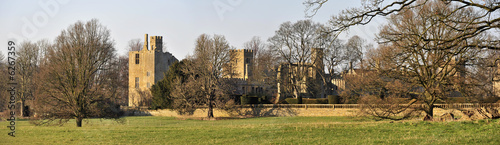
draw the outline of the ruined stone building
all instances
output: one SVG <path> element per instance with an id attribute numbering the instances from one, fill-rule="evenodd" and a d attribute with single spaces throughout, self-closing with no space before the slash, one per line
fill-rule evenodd
<path id="1" fill-rule="evenodd" d="M 256 83 L 259 81 L 254 80 L 253 76 L 254 60 L 254 51 L 249 49 L 237 49 L 235 50 L 230 50 L 230 60 L 228 64 L 224 68 L 224 78 L 232 80 L 236 85 L 235 87 L 236 89 L 233 95 L 263 95 L 270 96 L 270 89 L 263 84 Z M 261 72 L 254 72 L 257 73 L 263 73 Z"/>
<path id="2" fill-rule="evenodd" d="M 250 78 L 248 77 L 252 75 L 253 55 L 253 51 L 248 49 L 238 49 L 236 50 L 230 50 L 230 59 L 229 66 L 225 68 L 228 72 L 225 77 L 228 78 L 234 78 L 243 79 L 245 80 Z"/>
<path id="3" fill-rule="evenodd" d="M 144 98 L 144 93 L 150 93 L 149 90 L 152 85 L 157 82 L 163 79 L 164 75 L 168 70 L 170 65 L 177 61 L 178 61 L 171 53 L 167 52 L 163 52 L 163 47 L 162 36 L 151 36 L 148 42 L 148 34 L 145 34 L 145 39 L 143 49 L 139 51 L 129 51 L 129 106 L 142 106 L 147 104 L 147 99 L 149 98 Z"/>
<path id="4" fill-rule="evenodd" d="M 353 64 L 354 63 L 350 62 L 348 68 L 348 70 L 346 70 L 340 73 L 341 74 L 333 75 L 331 77 L 331 81 L 333 88 L 332 87 L 334 96 L 335 95 L 339 95 L 342 91 L 346 90 L 346 78 L 347 76 L 362 77 L 366 74 L 372 72 L 372 70 L 370 70 L 359 68 L 354 68 Z"/>
<path id="5" fill-rule="evenodd" d="M 289 97 L 300 95 L 305 98 L 325 98 L 328 93 L 325 89 L 325 85 L 321 79 L 326 75 L 324 69 L 324 65 L 323 61 L 324 53 L 322 48 L 312 48 L 311 50 L 310 63 L 299 64 L 297 63 L 283 63 L 278 67 L 277 74 L 278 84 L 277 82 L 278 94 L 277 98 L 283 99 Z M 296 91 L 293 85 L 293 80 L 297 80 L 299 85 L 300 90 Z M 301 69 L 306 69 L 305 74 L 299 76 L 298 71 Z M 303 77 L 300 79 L 296 79 L 299 77 Z M 305 68 L 298 68 L 303 67 Z"/>

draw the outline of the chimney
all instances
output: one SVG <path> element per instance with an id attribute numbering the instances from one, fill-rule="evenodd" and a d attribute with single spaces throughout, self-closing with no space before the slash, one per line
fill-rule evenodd
<path id="1" fill-rule="evenodd" d="M 353 65 L 352 60 L 350 63 L 349 61 L 349 67 L 351 72 L 353 69 Z"/>
<path id="2" fill-rule="evenodd" d="M 149 50 L 148 45 L 148 34 L 145 34 L 145 37 L 143 49 Z"/>

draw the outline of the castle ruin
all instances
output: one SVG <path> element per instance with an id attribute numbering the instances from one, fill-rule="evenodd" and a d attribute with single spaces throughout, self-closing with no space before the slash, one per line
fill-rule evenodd
<path id="1" fill-rule="evenodd" d="M 151 36 L 148 44 L 148 34 L 145 34 L 145 39 L 143 49 L 139 51 L 130 51 L 129 54 L 129 101 L 128 105 L 133 107 L 149 105 L 147 103 L 149 98 L 145 98 L 143 97 L 148 96 L 144 94 L 150 94 L 149 90 L 153 84 L 163 79 L 165 73 L 174 62 L 178 61 L 171 53 L 167 52 L 163 52 L 163 43 L 162 36 Z"/>

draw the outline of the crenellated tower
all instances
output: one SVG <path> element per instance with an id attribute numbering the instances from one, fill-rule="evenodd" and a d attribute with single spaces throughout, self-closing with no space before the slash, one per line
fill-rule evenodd
<path id="1" fill-rule="evenodd" d="M 141 96 L 145 92 L 149 92 L 150 87 L 155 83 L 161 80 L 164 76 L 163 74 L 168 71 L 170 65 L 171 65 L 177 60 L 171 53 L 167 52 L 163 52 L 162 40 L 163 36 L 152 36 L 148 38 L 148 34 L 145 34 L 143 49 L 139 51 L 130 51 L 129 54 L 129 106 L 145 106 L 149 105 L 150 100 Z"/>
<path id="2" fill-rule="evenodd" d="M 230 50 L 230 62 L 228 66 L 226 66 L 225 71 L 225 77 L 228 78 L 237 78 L 245 80 L 249 78 L 252 74 L 253 50 L 247 49 L 240 49 L 236 50 Z"/>

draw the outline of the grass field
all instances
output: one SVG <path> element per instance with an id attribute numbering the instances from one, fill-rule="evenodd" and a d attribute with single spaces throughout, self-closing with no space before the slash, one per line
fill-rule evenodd
<path id="1" fill-rule="evenodd" d="M 377 121 L 366 118 L 346 117 L 270 117 L 211 121 L 189 120 L 180 120 L 169 117 L 149 117 L 127 117 L 120 123 L 110 120 L 91 119 L 80 128 L 75 127 L 74 120 L 63 126 L 35 126 L 26 121 L 18 121 L 16 128 L 16 137 L 8 136 L 7 121 L 0 122 L 2 134 L 0 138 L 0 144 L 500 144 L 500 120 L 489 120 L 462 122 L 432 122 L 410 121 L 401 122 Z"/>

